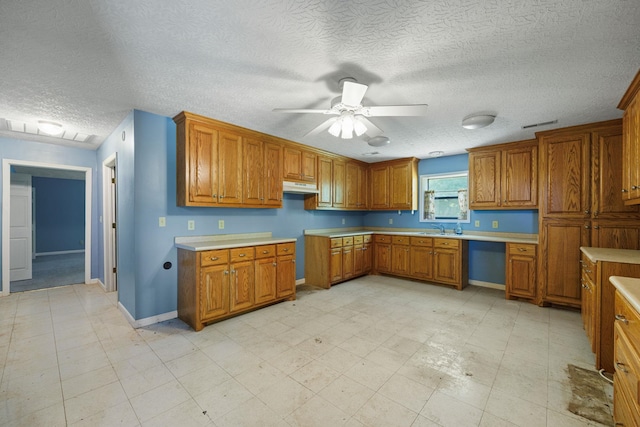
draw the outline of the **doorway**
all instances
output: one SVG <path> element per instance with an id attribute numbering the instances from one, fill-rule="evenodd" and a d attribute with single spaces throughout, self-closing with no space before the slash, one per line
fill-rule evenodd
<path id="1" fill-rule="evenodd" d="M 91 283 L 91 221 L 92 177 L 91 168 L 26 161 L 6 159 L 3 159 L 2 171 L 3 175 L 2 188 L 2 200 L 3 204 L 2 217 L 2 290 L 1 295 L 6 296 L 11 292 L 11 278 L 10 271 L 11 259 L 10 240 L 11 232 L 10 228 L 11 222 L 11 215 L 14 211 L 11 206 L 11 170 L 13 169 L 22 173 L 28 172 L 29 168 L 42 169 L 49 169 L 59 174 L 64 175 L 64 173 L 79 174 L 84 174 L 85 202 L 85 214 L 84 237 L 85 248 L 83 260 L 84 264 L 84 283 Z"/>
<path id="2" fill-rule="evenodd" d="M 116 168 L 117 158 L 115 153 L 103 161 L 102 171 L 103 209 L 103 225 L 104 247 L 104 287 L 106 292 L 112 292 L 117 290 L 117 251 L 116 190 L 117 185 L 116 174 Z"/>

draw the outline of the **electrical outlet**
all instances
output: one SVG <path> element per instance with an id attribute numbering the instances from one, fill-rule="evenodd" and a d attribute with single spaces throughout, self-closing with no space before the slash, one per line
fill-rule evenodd
<path id="1" fill-rule="evenodd" d="M 224 220 L 219 220 L 218 223 L 218 228 L 220 229 L 224 229 Z"/>
<path id="2" fill-rule="evenodd" d="M 492 228 L 497 229 L 498 227 L 498 221 L 492 221 Z"/>
<path id="3" fill-rule="evenodd" d="M 193 220 L 188 220 L 188 230 L 195 230 L 195 221 Z"/>
<path id="4" fill-rule="evenodd" d="M 480 222 L 479 220 L 475 220 L 474 225 L 476 227 L 480 227 Z"/>
<path id="5" fill-rule="evenodd" d="M 158 223 L 159 227 L 165 227 L 166 225 L 166 217 L 159 217 L 159 221 Z"/>
<path id="6" fill-rule="evenodd" d="M 393 223 L 393 218 L 389 218 L 389 224 L 392 225 Z"/>

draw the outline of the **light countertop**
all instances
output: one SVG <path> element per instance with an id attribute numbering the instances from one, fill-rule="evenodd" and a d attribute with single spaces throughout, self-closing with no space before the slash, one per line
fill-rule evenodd
<path id="1" fill-rule="evenodd" d="M 611 276 L 610 279 L 611 282 L 614 286 L 625 298 L 631 304 L 634 309 L 640 313 L 640 278 L 633 278 L 617 276 Z"/>
<path id="2" fill-rule="evenodd" d="M 175 237 L 175 247 L 192 251 L 199 251 L 212 250 L 251 246 L 296 242 L 297 238 L 274 238 L 269 231 L 264 233 L 253 233 L 233 234 L 219 235 Z"/>
<path id="3" fill-rule="evenodd" d="M 533 234 L 515 233 L 482 233 L 478 232 L 474 233 L 470 232 L 458 235 L 448 232 L 441 234 L 436 229 L 419 231 L 413 230 L 405 230 L 391 229 L 387 230 L 383 229 L 369 229 L 346 228 L 342 229 L 331 229 L 309 230 L 304 231 L 305 235 L 326 237 L 330 238 L 345 237 L 356 235 L 369 234 L 402 235 L 419 237 L 419 236 L 443 238 L 448 238 L 464 240 L 511 243 L 517 243 L 538 244 L 538 236 Z"/>
<path id="4" fill-rule="evenodd" d="M 589 247 L 580 247 L 580 249 L 593 263 L 600 261 L 633 264 L 640 264 L 640 250 L 620 249 Z"/>

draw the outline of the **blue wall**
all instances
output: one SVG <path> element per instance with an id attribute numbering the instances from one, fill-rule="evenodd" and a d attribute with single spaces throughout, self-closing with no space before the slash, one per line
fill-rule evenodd
<path id="1" fill-rule="evenodd" d="M 91 204 L 92 208 L 92 224 L 98 224 L 97 201 L 98 196 L 95 184 L 95 177 L 96 158 L 95 151 L 37 142 L 8 138 L 0 138 L 0 158 L 7 159 L 79 167 L 85 167 L 94 169 L 92 177 L 93 187 Z M 102 260 L 97 256 L 98 240 L 98 229 L 94 226 L 92 230 L 92 242 L 91 277 L 96 277 L 102 269 Z M 0 174 L 0 193 L 2 192 L 2 174 Z M 0 228 L 0 238 L 4 239 L 9 237 L 3 236 Z M 2 194 L 0 194 L 0 207 L 2 203 Z M 0 256 L 2 255 L 0 245 Z"/>
<path id="2" fill-rule="evenodd" d="M 32 186 L 35 190 L 35 217 L 36 253 L 59 252 L 63 251 L 84 250 L 85 228 L 85 180 L 32 177 Z"/>

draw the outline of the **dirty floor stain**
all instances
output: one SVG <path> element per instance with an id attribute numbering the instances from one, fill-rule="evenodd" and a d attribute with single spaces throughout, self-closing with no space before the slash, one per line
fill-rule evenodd
<path id="1" fill-rule="evenodd" d="M 567 366 L 568 377 L 572 391 L 572 396 L 567 408 L 570 412 L 587 419 L 606 425 L 612 425 L 613 421 L 610 400 L 604 390 L 606 384 L 604 379 L 597 372 L 578 367 L 571 364 Z"/>

